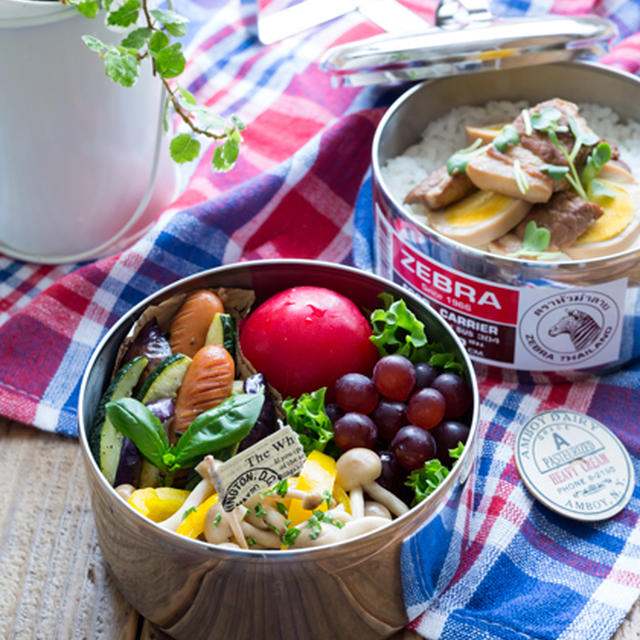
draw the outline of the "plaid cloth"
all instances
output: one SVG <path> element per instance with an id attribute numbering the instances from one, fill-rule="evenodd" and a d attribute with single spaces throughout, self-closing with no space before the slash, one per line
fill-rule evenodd
<path id="1" fill-rule="evenodd" d="M 191 172 L 186 189 L 142 239 L 122 254 L 90 264 L 55 267 L 26 264 L 0 256 L 0 410 L 4 416 L 47 430 L 76 436 L 76 409 L 80 379 L 93 348 L 111 325 L 136 302 L 170 282 L 203 269 L 239 260 L 290 257 L 321 259 L 372 269 L 374 244 L 370 187 L 370 146 L 379 117 L 403 88 L 331 89 L 329 77 L 317 69 L 316 60 L 331 45 L 374 35 L 380 30 L 354 12 L 315 30 L 263 48 L 255 38 L 256 2 L 241 0 L 174 0 L 175 8 L 191 17 L 189 63 L 182 82 L 203 101 L 225 114 L 236 113 L 248 125 L 240 160 L 235 170 L 223 176 L 209 172 L 211 149 Z M 572 384 L 548 384 L 529 375 L 505 371 L 500 380 L 480 378 L 482 401 L 479 451 L 472 482 L 466 485 L 458 511 L 446 507 L 442 517 L 453 525 L 439 549 L 447 578 L 433 583 L 423 580 L 431 561 L 423 550 L 434 544 L 417 534 L 403 548 L 406 602 L 413 628 L 427 638 L 607 640 L 640 594 L 640 528 L 636 527 L 640 507 L 638 487 L 627 507 L 611 521 L 584 525 L 554 514 L 533 500 L 520 480 L 513 461 L 514 433 L 529 417 L 543 410 L 566 407 L 591 415 L 612 427 L 631 453 L 639 478 L 640 440 L 633 416 L 640 407 L 637 387 L 638 365 L 635 359 L 617 374 Z M 500 0 L 491 6 L 497 15 L 592 12 L 615 20 L 621 39 L 603 61 L 636 73 L 640 64 L 640 1 L 606 0 Z M 436 0 L 406 1 L 406 6 L 432 22 Z"/>

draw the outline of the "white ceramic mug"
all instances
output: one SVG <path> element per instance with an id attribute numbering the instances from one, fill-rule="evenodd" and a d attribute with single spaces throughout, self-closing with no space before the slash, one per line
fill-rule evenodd
<path id="1" fill-rule="evenodd" d="M 4 83 L 0 105 L 0 251 L 13 257 L 47 263 L 76 261 L 106 255 L 122 248 L 142 234 L 174 197 L 177 181 L 161 126 L 162 95 L 159 79 L 152 77 L 150 65 L 143 61 L 140 78 L 133 88 L 123 88 L 105 76 L 102 60 L 81 41 L 82 34 L 93 34 L 105 42 L 118 43 L 122 36 L 106 29 L 101 17 L 90 21 L 57 2 L 34 0 L 0 0 L 0 77 Z"/>

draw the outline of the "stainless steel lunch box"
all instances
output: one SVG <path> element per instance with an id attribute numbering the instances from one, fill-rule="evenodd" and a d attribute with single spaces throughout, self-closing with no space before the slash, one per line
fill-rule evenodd
<path id="1" fill-rule="evenodd" d="M 82 381 L 79 405 L 79 432 L 90 489 L 92 507 L 103 554 L 124 597 L 144 616 L 174 638 L 189 640 L 258 637 L 283 640 L 374 639 L 387 637 L 408 622 L 403 596 L 401 554 L 404 541 L 421 530 L 424 585 L 435 585 L 440 575 L 460 497 L 471 472 L 476 449 L 479 403 L 477 385 L 471 363 L 454 331 L 418 297 L 381 278 L 341 265 L 307 261 L 280 260 L 242 263 L 206 271 L 172 284 L 141 302 L 114 325 L 95 350 Z M 259 302 L 277 291 L 296 285 L 327 286 L 347 296 L 366 309 L 376 306 L 378 294 L 385 291 L 402 298 L 425 324 L 429 336 L 459 356 L 468 373 L 474 401 L 471 431 L 465 452 L 445 481 L 426 501 L 378 531 L 340 544 L 308 550 L 288 551 L 238 551 L 225 549 L 167 532 L 129 507 L 105 480 L 90 452 L 87 437 L 100 398 L 110 377 L 120 343 L 143 310 L 175 295 L 204 287 L 237 287 L 254 289 Z"/>
<path id="2" fill-rule="evenodd" d="M 592 63 L 564 62 L 533 67 L 496 70 L 436 79 L 412 87 L 390 107 L 377 128 L 372 151 L 374 205 L 376 224 L 377 273 L 422 296 L 451 324 L 482 371 L 496 367 L 545 372 L 559 372 L 567 375 L 609 371 L 637 356 L 636 325 L 640 250 L 634 248 L 610 257 L 570 262 L 539 262 L 496 256 L 452 241 L 432 229 L 416 222 L 385 184 L 382 166 L 420 140 L 428 123 L 460 105 L 481 105 L 491 100 L 525 100 L 532 104 L 557 96 L 574 102 L 605 104 L 623 117 L 640 121 L 640 79 L 630 74 Z M 567 319 L 588 314 L 600 329 L 588 346 L 577 347 Z"/>

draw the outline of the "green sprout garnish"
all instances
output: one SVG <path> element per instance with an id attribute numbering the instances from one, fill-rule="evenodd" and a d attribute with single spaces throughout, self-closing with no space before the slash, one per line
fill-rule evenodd
<path id="1" fill-rule="evenodd" d="M 187 516 L 196 511 L 196 509 L 195 507 L 191 507 L 191 508 L 185 511 L 181 519 L 183 520 L 187 518 Z"/>
<path id="2" fill-rule="evenodd" d="M 448 160 L 446 164 L 447 172 L 451 175 L 458 173 L 466 173 L 466 168 L 469 161 L 475 157 L 482 154 L 490 145 L 480 146 L 482 141 L 480 139 L 476 139 L 473 144 L 465 148 L 455 152 Z"/>
<path id="3" fill-rule="evenodd" d="M 256 517 L 263 518 L 266 514 L 261 503 L 257 503 L 254 510 L 255 512 Z"/>
<path id="4" fill-rule="evenodd" d="M 276 507 L 278 511 L 281 515 L 285 517 L 288 515 L 288 511 L 286 505 L 280 501 L 276 501 Z"/>
<path id="5" fill-rule="evenodd" d="M 552 259 L 562 254 L 559 252 L 545 252 L 550 243 L 550 231 L 544 227 L 538 227 L 535 221 L 531 220 L 526 225 L 521 247 L 518 251 L 508 254 L 509 257 L 523 257 L 540 258 L 544 252 L 546 259 Z"/>
<path id="6" fill-rule="evenodd" d="M 558 109 L 552 108 L 545 108 L 530 116 L 533 129 L 546 133 L 551 141 L 561 152 L 569 165 L 563 173 L 558 165 L 544 165 L 541 169 L 554 179 L 565 177 L 579 196 L 586 201 L 590 200 L 588 192 L 593 180 L 612 155 L 609 144 L 605 142 L 598 143 L 599 137 L 591 132 L 585 132 L 580 130 L 575 119 L 568 114 L 567 118 L 569 128 L 559 122 L 563 114 Z M 574 162 L 582 146 L 591 147 L 598 144 L 591 153 L 580 177 Z M 574 143 L 570 152 L 560 143 L 557 133 L 570 130 L 574 137 Z"/>
<path id="7" fill-rule="evenodd" d="M 521 113 L 523 121 L 526 136 L 531 136 L 533 132 L 530 113 L 529 113 L 528 109 L 524 108 Z"/>
<path id="8" fill-rule="evenodd" d="M 494 139 L 493 142 L 494 147 L 501 152 L 505 151 L 509 145 L 514 145 L 518 143 L 520 139 L 518 132 L 513 124 L 506 124 Z"/>
<path id="9" fill-rule="evenodd" d="M 300 534 L 301 530 L 296 528 L 287 529 L 283 535 L 282 533 L 282 542 L 284 546 L 288 547 L 292 546 L 297 538 Z"/>
<path id="10" fill-rule="evenodd" d="M 530 188 L 530 184 L 528 179 L 521 167 L 519 160 L 515 159 L 513 166 L 517 187 L 524 196 Z"/>
<path id="11" fill-rule="evenodd" d="M 217 514 L 213 522 L 213 526 L 216 527 L 218 527 L 221 521 L 221 514 Z"/>

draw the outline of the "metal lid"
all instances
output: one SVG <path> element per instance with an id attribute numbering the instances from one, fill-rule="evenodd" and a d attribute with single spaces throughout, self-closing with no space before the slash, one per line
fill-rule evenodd
<path id="1" fill-rule="evenodd" d="M 361 86 L 373 84 L 392 84 L 495 69 L 529 66 L 596 56 L 605 53 L 609 41 L 617 35 L 617 28 L 611 21 L 595 16 L 547 16 L 543 18 L 492 19 L 489 14 L 483 13 L 469 19 L 463 27 L 451 16 L 440 16 L 439 27 L 418 33 L 382 35 L 335 47 L 326 52 L 319 66 L 333 75 L 334 84 L 338 86 Z"/>
<path id="2" fill-rule="evenodd" d="M 561 409 L 543 412 L 527 422 L 517 434 L 514 453 L 516 465 L 525 485 L 537 500 L 557 513 L 581 521 L 598 521 L 611 517 L 623 509 L 632 495 L 635 483 L 635 475 L 630 456 L 620 441 L 607 427 L 589 416 L 573 411 Z"/>

